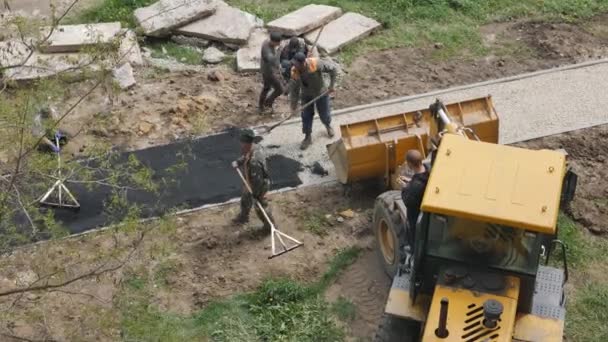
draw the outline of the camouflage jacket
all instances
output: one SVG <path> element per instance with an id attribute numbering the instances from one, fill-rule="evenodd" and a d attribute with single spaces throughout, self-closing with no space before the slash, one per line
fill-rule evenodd
<path id="1" fill-rule="evenodd" d="M 268 191 L 270 181 L 265 154 L 263 150 L 260 146 L 256 146 L 252 151 L 250 156 L 241 156 L 237 161 L 238 165 L 244 173 L 244 175 L 251 187 L 254 195 L 260 195 Z"/>

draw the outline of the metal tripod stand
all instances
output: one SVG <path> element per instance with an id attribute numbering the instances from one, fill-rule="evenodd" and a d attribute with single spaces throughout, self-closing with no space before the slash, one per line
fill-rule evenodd
<path id="1" fill-rule="evenodd" d="M 39 202 L 40 205 L 57 208 L 65 208 L 75 210 L 80 210 L 80 204 L 66 186 L 65 183 L 66 178 L 63 178 L 61 168 L 61 160 L 60 153 L 58 150 L 57 155 L 58 165 L 57 172 L 56 180 L 52 186 L 44 195 L 40 197 Z M 59 139 L 56 135 L 55 140 L 56 146 L 59 147 Z M 51 198 L 55 194 L 55 201 Z"/>

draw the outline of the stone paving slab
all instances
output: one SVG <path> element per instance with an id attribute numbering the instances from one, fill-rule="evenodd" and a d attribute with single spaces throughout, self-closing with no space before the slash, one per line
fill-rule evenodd
<path id="1" fill-rule="evenodd" d="M 305 33 L 320 27 L 339 17 L 342 13 L 341 9 L 337 7 L 322 5 L 310 4 L 273 21 L 267 24 L 268 30 L 272 32 L 278 32 L 288 36 L 298 36 Z"/>
<path id="2" fill-rule="evenodd" d="M 0 42 L 0 66 L 19 66 L 4 70 L 4 77 L 14 81 L 23 81 L 49 77 L 60 73 L 73 71 L 76 72 L 80 70 L 84 67 L 96 67 L 91 64 L 91 56 L 78 53 L 63 53 L 43 54 L 35 51 L 30 57 L 30 50 L 26 45 L 19 41 L 7 41 L 5 42 Z"/>
<path id="3" fill-rule="evenodd" d="M 134 13 L 136 21 L 143 30 L 145 35 L 157 37 L 164 37 L 170 35 L 172 30 L 213 14 L 218 6 L 218 2 L 213 0 L 161 0 L 149 6 L 136 9 Z"/>
<path id="4" fill-rule="evenodd" d="M 120 22 L 112 22 L 110 23 L 70 25 L 61 25 L 56 27 L 51 34 L 49 38 L 39 49 L 45 53 L 55 53 L 78 52 L 85 48 L 103 44 L 111 44 L 121 30 L 121 26 Z M 42 37 L 48 36 L 51 28 L 46 28 L 42 30 Z"/>
<path id="5" fill-rule="evenodd" d="M 246 46 L 241 48 L 237 51 L 237 70 L 240 72 L 252 72 L 260 70 L 261 47 L 263 43 L 268 37 L 268 32 L 264 29 L 258 28 L 253 31 Z"/>
<path id="6" fill-rule="evenodd" d="M 365 37 L 381 26 L 381 24 L 375 20 L 353 12 L 349 12 L 335 20 L 325 25 L 318 41 L 318 47 L 323 51 L 329 54 L 332 54 L 338 51 L 343 47 Z M 308 43 L 313 44 L 322 28 L 318 28 L 308 33 L 304 37 Z"/>
<path id="7" fill-rule="evenodd" d="M 219 6 L 214 14 L 177 29 L 173 32 L 186 36 L 191 36 L 225 43 L 241 45 L 247 43 L 251 33 L 254 28 L 263 26 L 263 21 L 254 15 L 226 5 Z"/>

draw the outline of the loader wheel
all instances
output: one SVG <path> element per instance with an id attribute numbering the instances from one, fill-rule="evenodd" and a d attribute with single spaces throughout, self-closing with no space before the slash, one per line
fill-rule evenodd
<path id="1" fill-rule="evenodd" d="M 373 224 L 376 244 L 376 252 L 386 274 L 392 279 L 396 273 L 400 262 L 402 261 L 403 248 L 406 240 L 405 231 L 405 223 L 401 223 L 401 218 L 397 212 L 392 210 L 394 201 L 400 199 L 401 195 L 399 191 L 389 191 L 380 195 L 377 199 L 375 204 Z"/>
<path id="2" fill-rule="evenodd" d="M 412 342 L 419 341 L 420 337 L 420 323 L 403 319 L 385 314 L 373 338 L 373 342 Z"/>

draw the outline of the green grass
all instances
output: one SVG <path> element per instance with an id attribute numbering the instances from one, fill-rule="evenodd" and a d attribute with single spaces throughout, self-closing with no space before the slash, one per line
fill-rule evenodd
<path id="1" fill-rule="evenodd" d="M 563 241 L 567 247 L 567 255 L 568 265 L 573 269 L 586 266 L 588 263 L 608 258 L 608 241 L 600 238 L 592 238 L 584 234 L 584 229 L 579 226 L 570 218 L 561 213 L 558 219 L 559 235 L 559 239 Z M 558 256 L 558 251 L 554 251 L 553 255 Z"/>
<path id="2" fill-rule="evenodd" d="M 593 266 L 608 261 L 608 241 L 603 238 L 592 237 L 585 233 L 584 228 L 580 227 L 570 218 L 561 213 L 558 220 L 559 232 L 559 237 L 567 246 L 567 256 L 571 274 L 578 278 L 585 285 L 573 287 L 569 293 L 567 300 L 566 325 L 565 333 L 571 341 L 608 341 L 608 327 L 605 323 L 608 319 L 608 283 L 587 282 L 585 274 L 594 273 Z M 558 256 L 554 262 L 558 265 L 562 265 Z M 558 251 L 553 251 L 555 256 L 559 255 Z"/>
<path id="3" fill-rule="evenodd" d="M 584 341 L 595 342 L 608 341 L 608 325 L 605 324 L 608 320 L 608 284 L 591 283 L 582 288 L 576 290 L 576 294 L 572 301 L 567 307 L 566 332 L 570 341 Z"/>
<path id="4" fill-rule="evenodd" d="M 340 319 L 345 322 L 351 321 L 356 318 L 356 306 L 351 301 L 344 297 L 340 296 L 335 303 L 332 304 L 332 312 Z"/>
<path id="5" fill-rule="evenodd" d="M 74 21 L 81 23 L 94 23 L 120 21 L 123 26 L 133 28 L 136 26 L 133 14 L 133 11 L 138 8 L 146 6 L 156 2 L 156 0 L 103 0 L 98 4 L 78 14 Z"/>
<path id="6" fill-rule="evenodd" d="M 371 51 L 439 42 L 443 47 L 434 53 L 437 58 L 446 58 L 456 55 L 478 55 L 487 53 L 478 30 L 479 26 L 496 21 L 503 21 L 516 18 L 531 18 L 535 19 L 575 21 L 590 17 L 608 9 L 608 0 L 484 0 L 381 0 L 319 0 L 314 3 L 341 7 L 345 12 L 354 11 L 378 20 L 383 26 L 383 30 L 364 40 L 345 49 L 340 57 L 348 64 L 354 57 Z M 311 2 L 304 0 L 227 0 L 233 5 L 257 15 L 268 22 Z"/>
<path id="7" fill-rule="evenodd" d="M 152 49 L 152 57 L 157 58 L 172 58 L 182 63 L 192 65 L 202 65 L 202 53 L 196 49 L 185 46 L 179 45 L 175 43 L 171 42 L 159 42 L 157 43 L 153 43 L 148 46 Z"/>
<path id="8" fill-rule="evenodd" d="M 352 317 L 353 305 L 343 300 L 332 306 L 324 300 L 323 293 L 333 282 L 342 270 L 355 261 L 361 251 L 357 248 L 350 248 L 338 252 L 319 281 L 312 284 L 303 284 L 287 279 L 266 279 L 255 292 L 236 296 L 228 299 L 212 303 L 202 310 L 190 316 L 182 316 L 159 311 L 152 303 L 151 284 L 145 282 L 146 276 L 134 276 L 125 282 L 117 303 L 122 313 L 121 327 L 124 341 L 196 341 L 209 339 L 215 341 L 338 341 L 344 340 L 344 330 L 336 323 L 336 319 Z"/>
<path id="9" fill-rule="evenodd" d="M 306 212 L 302 220 L 304 228 L 314 234 L 322 237 L 327 235 L 330 224 L 323 213 L 313 212 Z"/>

